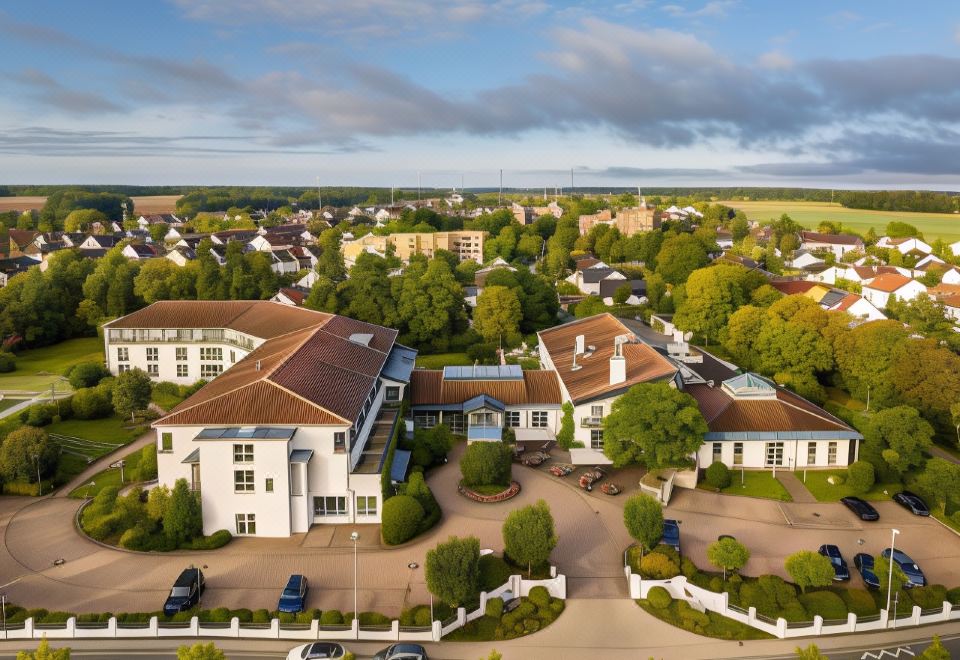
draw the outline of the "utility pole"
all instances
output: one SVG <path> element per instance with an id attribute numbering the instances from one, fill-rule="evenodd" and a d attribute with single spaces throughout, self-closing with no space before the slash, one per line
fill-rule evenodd
<path id="1" fill-rule="evenodd" d="M 418 201 L 420 201 L 421 197 L 421 173 L 419 170 L 417 173 L 418 182 L 417 186 L 418 194 Z"/>
<path id="2" fill-rule="evenodd" d="M 501 168 L 499 171 L 499 185 L 498 202 L 498 206 L 502 205 L 503 181 L 503 171 Z"/>
<path id="3" fill-rule="evenodd" d="M 574 169 L 575 168 L 571 167 L 570 172 L 570 184 L 571 194 L 573 194 L 574 184 Z"/>

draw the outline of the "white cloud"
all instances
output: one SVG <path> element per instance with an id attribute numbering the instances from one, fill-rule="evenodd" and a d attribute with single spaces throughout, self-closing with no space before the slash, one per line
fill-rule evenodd
<path id="1" fill-rule="evenodd" d="M 737 4 L 737 0 L 712 0 L 701 7 L 697 9 L 688 9 L 683 6 L 675 4 L 668 4 L 661 7 L 663 11 L 677 18 L 701 18 L 710 17 L 717 18 L 725 16 L 730 9 Z"/>
<path id="2" fill-rule="evenodd" d="M 776 70 L 791 69 L 794 63 L 791 58 L 778 49 L 761 54 L 757 61 L 758 65 L 765 69 Z"/>

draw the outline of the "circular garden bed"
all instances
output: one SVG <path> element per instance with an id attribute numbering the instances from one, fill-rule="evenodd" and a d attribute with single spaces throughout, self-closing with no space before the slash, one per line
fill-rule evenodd
<path id="1" fill-rule="evenodd" d="M 466 486 L 461 482 L 458 487 L 460 494 L 477 502 L 484 503 L 493 503 L 505 501 L 511 499 L 519 493 L 521 488 L 519 483 L 515 481 L 511 481 L 510 485 L 503 489 L 498 491 L 495 487 L 487 486 L 483 487 L 482 493 Z"/>

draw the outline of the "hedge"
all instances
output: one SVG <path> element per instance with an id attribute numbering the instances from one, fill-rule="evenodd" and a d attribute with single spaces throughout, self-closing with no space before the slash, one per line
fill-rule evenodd
<path id="1" fill-rule="evenodd" d="M 873 597 L 868 591 L 861 589 L 844 589 L 839 592 L 849 612 L 855 613 L 858 617 L 874 615 L 878 613 L 880 609 Z"/>
<path id="2" fill-rule="evenodd" d="M 717 461 L 708 466 L 705 473 L 705 479 L 708 484 L 714 488 L 721 489 L 728 487 L 731 482 L 730 470 L 724 463 Z"/>
<path id="3" fill-rule="evenodd" d="M 670 606 L 674 599 L 664 587 L 656 586 L 648 590 L 647 599 L 653 607 L 660 609 L 664 609 Z"/>
<path id="4" fill-rule="evenodd" d="M 848 611 L 847 606 L 841 597 L 831 591 L 812 591 L 798 596 L 799 602 L 803 605 L 810 619 L 817 615 L 821 616 L 824 620 L 833 620 L 846 619 Z"/>
<path id="5" fill-rule="evenodd" d="M 382 514 L 381 531 L 384 542 L 389 545 L 395 545 L 403 543 L 412 538 L 417 534 L 425 517 L 424 507 L 414 497 L 407 495 L 397 495 L 384 502 Z"/>

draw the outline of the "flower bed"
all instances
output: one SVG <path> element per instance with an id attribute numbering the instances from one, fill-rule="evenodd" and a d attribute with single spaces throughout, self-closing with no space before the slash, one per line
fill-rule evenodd
<path id="1" fill-rule="evenodd" d="M 521 488 L 518 482 L 512 481 L 509 486 L 505 489 L 495 493 L 487 494 L 478 492 L 466 486 L 461 482 L 458 488 L 461 495 L 480 503 L 495 503 L 505 501 L 511 499 L 519 493 Z"/>

